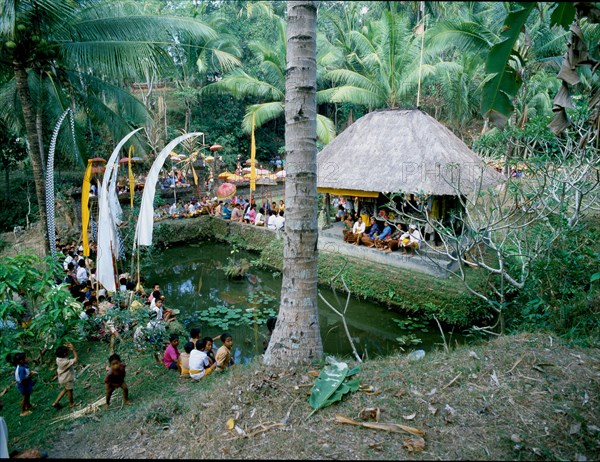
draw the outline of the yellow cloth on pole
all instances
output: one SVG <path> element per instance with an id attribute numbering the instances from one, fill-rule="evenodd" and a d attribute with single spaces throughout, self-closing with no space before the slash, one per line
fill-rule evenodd
<path id="1" fill-rule="evenodd" d="M 256 186 L 256 175 L 255 158 L 256 154 L 255 135 L 254 131 L 255 127 L 255 115 L 253 112 L 252 119 L 251 145 L 251 163 L 250 190 L 255 192 Z"/>
<path id="2" fill-rule="evenodd" d="M 191 166 L 190 164 L 194 180 L 195 185 L 198 186 L 198 177 L 192 164 Z"/>
<path id="3" fill-rule="evenodd" d="M 88 159 L 88 164 L 84 176 L 81 193 L 82 227 L 83 249 L 83 255 L 87 257 L 90 253 L 88 237 L 88 226 L 90 217 L 89 204 L 89 200 L 92 166 L 92 161 Z"/>
<path id="4" fill-rule="evenodd" d="M 133 208 L 134 202 L 135 183 L 135 179 L 132 170 L 131 158 L 134 151 L 134 146 L 132 145 L 131 144 L 128 155 L 129 160 L 128 161 L 129 182 L 130 192 L 130 207 Z"/>

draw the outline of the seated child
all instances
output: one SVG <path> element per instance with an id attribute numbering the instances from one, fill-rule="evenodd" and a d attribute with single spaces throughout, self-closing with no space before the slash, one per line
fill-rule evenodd
<path id="1" fill-rule="evenodd" d="M 217 370 L 220 372 L 233 365 L 233 359 L 231 354 L 231 350 L 233 343 L 231 334 L 227 333 L 223 333 L 220 338 L 223 344 L 218 350 L 215 358 L 216 362 Z"/>
<path id="2" fill-rule="evenodd" d="M 179 359 L 180 377 L 190 377 L 189 365 L 190 353 L 195 349 L 195 344 L 190 341 L 184 345 L 184 352 L 180 354 Z"/>
<path id="3" fill-rule="evenodd" d="M 203 339 L 206 343 L 205 351 L 209 360 L 210 365 L 212 365 L 216 363 L 215 357 L 215 353 L 213 349 L 213 339 L 210 337 L 204 337 Z"/>
<path id="4" fill-rule="evenodd" d="M 201 335 L 201 331 L 200 328 L 192 328 L 190 331 L 190 337 L 189 341 L 193 343 L 195 348 L 195 346 L 196 342 L 200 339 Z"/>
<path id="5" fill-rule="evenodd" d="M 179 336 L 176 334 L 171 334 L 169 338 L 170 342 L 165 351 L 163 356 L 163 360 L 164 364 L 168 369 L 177 370 L 178 368 L 179 350 L 178 352 Z"/>
<path id="6" fill-rule="evenodd" d="M 206 342 L 203 338 L 196 342 L 196 348 L 190 353 L 189 364 L 189 369 L 190 377 L 195 380 L 199 380 L 206 376 L 210 375 L 214 370 L 217 364 L 210 365 L 209 359 L 205 351 L 206 346 Z"/>
<path id="7" fill-rule="evenodd" d="M 74 367 L 78 360 L 78 355 L 71 343 L 66 343 L 65 346 L 59 346 L 56 351 L 56 357 L 58 381 L 63 388 L 56 399 L 52 406 L 56 409 L 62 408 L 60 402 L 64 395 L 67 395 L 70 407 L 74 407 L 75 405 L 73 398 L 74 370 Z M 73 359 L 67 359 L 69 350 L 73 352 Z"/>
<path id="8" fill-rule="evenodd" d="M 123 399 L 126 404 L 130 404 L 128 397 L 128 388 L 125 382 L 126 370 L 126 364 L 121 362 L 121 358 L 118 354 L 114 354 L 109 357 L 110 368 L 107 367 L 108 373 L 104 380 L 106 387 L 106 407 L 110 407 L 110 400 L 113 393 L 117 388 L 121 388 L 123 391 Z"/>

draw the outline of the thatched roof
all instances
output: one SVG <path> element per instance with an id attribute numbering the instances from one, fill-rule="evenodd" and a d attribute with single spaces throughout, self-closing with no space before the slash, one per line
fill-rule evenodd
<path id="1" fill-rule="evenodd" d="M 318 154 L 318 188 L 346 189 L 363 191 L 421 193 L 440 195 L 457 195 L 457 186 L 462 194 L 468 194 L 477 189 L 481 178 L 483 188 L 495 185 L 502 181 L 502 175 L 484 163 L 469 147 L 449 130 L 429 115 L 417 109 L 409 110 L 383 110 L 372 112 L 360 118 L 338 136 Z"/>

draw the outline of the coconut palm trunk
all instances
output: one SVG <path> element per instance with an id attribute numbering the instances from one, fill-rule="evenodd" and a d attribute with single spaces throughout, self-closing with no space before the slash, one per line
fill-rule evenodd
<path id="1" fill-rule="evenodd" d="M 314 1 L 299 1 L 287 1 L 287 61 L 285 107 L 286 124 L 285 131 L 285 142 L 287 155 L 285 196 L 286 200 L 286 217 L 284 239 L 284 256 L 282 290 L 278 319 L 264 358 L 265 365 L 282 366 L 319 360 L 322 355 L 322 343 L 320 335 L 317 302 L 317 186 L 316 139 L 316 6 Z"/>
<path id="2" fill-rule="evenodd" d="M 45 203 L 45 188 L 44 173 L 42 164 L 42 160 L 39 153 L 41 148 L 36 127 L 36 117 L 27 80 L 28 80 L 27 73 L 23 67 L 15 62 L 14 69 L 15 80 L 17 91 L 17 95 L 21 104 L 28 142 L 28 149 L 33 172 L 33 177 L 39 211 L 39 218 L 44 239 L 44 253 L 46 253 L 49 247 L 47 232 L 47 223 Z"/>

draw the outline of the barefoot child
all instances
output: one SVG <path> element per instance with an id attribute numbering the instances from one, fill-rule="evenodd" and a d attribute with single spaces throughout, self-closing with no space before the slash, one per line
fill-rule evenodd
<path id="1" fill-rule="evenodd" d="M 32 376 L 34 372 L 30 371 L 25 353 L 16 353 L 13 358 L 13 364 L 16 368 L 14 374 L 17 388 L 19 392 L 23 397 L 21 407 L 20 416 L 26 416 L 32 413 L 31 408 L 30 398 L 34 384 Z"/>
<path id="2" fill-rule="evenodd" d="M 110 400 L 113 393 L 117 388 L 121 388 L 123 391 L 123 399 L 126 404 L 130 404 L 128 397 L 128 388 L 125 382 L 126 368 L 125 364 L 121 362 L 121 358 L 118 354 L 114 354 L 109 357 L 110 368 L 108 368 L 108 373 L 104 380 L 106 387 L 106 407 L 110 407 Z"/>
<path id="3" fill-rule="evenodd" d="M 74 407 L 75 405 L 73 398 L 74 366 L 78 360 L 78 355 L 71 343 L 66 343 L 65 346 L 59 346 L 56 351 L 56 357 L 58 381 L 63 388 L 56 399 L 52 406 L 56 409 L 62 408 L 60 402 L 64 395 L 67 395 L 70 407 Z M 69 350 L 73 352 L 73 359 L 67 359 Z"/>

